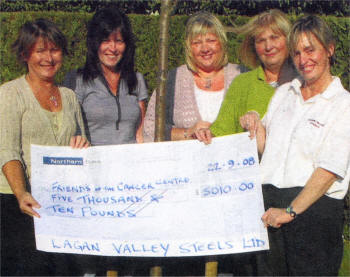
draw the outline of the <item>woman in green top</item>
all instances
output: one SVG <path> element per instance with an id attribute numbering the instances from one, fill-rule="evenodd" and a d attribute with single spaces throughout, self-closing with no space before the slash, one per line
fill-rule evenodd
<path id="1" fill-rule="evenodd" d="M 229 88 L 222 104 L 217 118 L 209 128 L 199 130 L 195 133 L 198 139 L 206 144 L 210 143 L 213 136 L 220 136 L 238 133 L 245 131 L 241 128 L 239 120 L 241 116 L 245 115 L 247 111 L 255 111 L 262 115 L 266 112 L 269 102 L 278 86 L 292 80 L 296 74 L 291 60 L 290 62 L 287 44 L 287 36 L 291 28 L 290 23 L 285 14 L 278 10 L 271 10 L 262 13 L 254 17 L 246 24 L 236 29 L 237 33 L 245 35 L 240 51 L 240 57 L 244 64 L 254 69 L 253 70 L 239 75 L 234 79 Z M 251 276 L 256 275 L 255 262 L 256 258 L 254 254 L 245 253 L 241 254 L 230 255 L 222 257 L 219 263 L 224 271 L 232 272 L 234 276 Z"/>
<path id="2" fill-rule="evenodd" d="M 273 95 L 276 87 L 284 83 L 292 80 L 296 75 L 292 62 L 289 59 L 287 44 L 287 38 L 290 28 L 290 23 L 285 14 L 275 9 L 264 12 L 254 17 L 246 24 L 236 29 L 236 33 L 245 35 L 240 50 L 240 57 L 244 64 L 254 69 L 251 71 L 240 75 L 235 78 L 228 90 L 217 118 L 210 128 L 198 130 L 196 133 L 197 138 L 205 143 L 210 143 L 213 136 L 220 136 L 243 132 L 238 119 L 248 111 L 253 110 L 257 111 L 260 115 L 265 115 L 269 101 Z"/>

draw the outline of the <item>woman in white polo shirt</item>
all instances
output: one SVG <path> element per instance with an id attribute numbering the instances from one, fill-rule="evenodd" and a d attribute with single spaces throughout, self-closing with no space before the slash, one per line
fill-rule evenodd
<path id="1" fill-rule="evenodd" d="M 264 224 L 269 227 L 270 250 L 258 256 L 258 275 L 300 275 L 318 276 L 337 275 L 342 260 L 343 244 L 342 236 L 343 224 L 343 200 L 348 188 L 350 173 L 349 165 L 350 161 L 350 94 L 343 87 L 338 77 L 332 76 L 330 71 L 335 49 L 335 42 L 330 29 L 324 21 L 315 16 L 305 16 L 296 21 L 289 35 L 290 54 L 301 77 L 280 87 L 276 92 L 269 105 L 268 111 L 261 122 L 256 113 L 250 112 L 240 119 L 242 127 L 250 131 L 251 137 L 257 136 L 258 150 L 262 155 L 261 163 L 263 178 L 263 191 L 266 211 L 262 217 Z"/>

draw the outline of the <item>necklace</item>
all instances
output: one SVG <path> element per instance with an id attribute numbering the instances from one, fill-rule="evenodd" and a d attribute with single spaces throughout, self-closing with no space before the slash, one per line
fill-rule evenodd
<path id="1" fill-rule="evenodd" d="M 58 101 L 56 96 L 52 95 L 51 95 L 49 99 L 56 108 L 58 107 Z"/>
<path id="2" fill-rule="evenodd" d="M 210 87 L 211 89 L 212 83 L 212 78 L 205 78 L 205 86 L 204 84 L 205 88 L 209 89 Z"/>
<path id="3" fill-rule="evenodd" d="M 58 97 L 54 94 L 57 92 L 58 92 L 58 88 L 55 86 L 54 86 L 49 89 L 48 87 L 48 93 L 50 94 L 49 98 L 48 98 L 51 104 L 52 104 L 56 109 L 59 105 Z M 43 101 L 38 99 L 43 99 L 43 96 L 41 92 L 43 91 L 43 89 L 35 88 L 37 87 L 32 81 L 29 76 L 30 75 L 26 75 L 26 78 L 32 89 L 34 94 L 35 94 L 39 102 Z"/>
<path id="4" fill-rule="evenodd" d="M 221 70 L 211 72 L 209 73 L 199 72 L 196 74 L 199 82 L 203 88 L 209 90 L 214 88 L 212 87 L 215 87 L 223 81 L 222 76 L 223 78 L 223 69 L 219 69 Z"/>

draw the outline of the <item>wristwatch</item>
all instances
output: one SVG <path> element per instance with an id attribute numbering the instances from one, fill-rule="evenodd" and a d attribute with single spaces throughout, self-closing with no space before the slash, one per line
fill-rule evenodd
<path id="1" fill-rule="evenodd" d="M 297 215 L 295 211 L 294 211 L 292 206 L 288 206 L 286 209 L 286 213 L 288 213 L 291 217 L 296 218 Z"/>

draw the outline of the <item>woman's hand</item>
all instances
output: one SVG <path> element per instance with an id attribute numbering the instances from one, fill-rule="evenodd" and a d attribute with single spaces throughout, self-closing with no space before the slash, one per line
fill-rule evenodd
<path id="1" fill-rule="evenodd" d="M 258 152 L 261 156 L 263 153 L 265 148 L 266 136 L 266 131 L 260 119 L 260 117 L 258 113 L 254 111 L 248 111 L 244 116 L 240 117 L 240 123 L 243 129 L 249 130 L 250 134 L 249 136 L 252 140 L 255 136 L 256 137 Z"/>
<path id="2" fill-rule="evenodd" d="M 26 189 L 26 180 L 24 170 L 21 161 L 17 160 L 11 160 L 5 164 L 2 168 L 2 170 L 10 186 L 13 193 L 17 199 L 19 207 L 22 212 L 31 216 L 35 216 L 39 218 L 41 216 L 32 208 L 38 208 L 42 207 L 39 204 Z"/>
<path id="3" fill-rule="evenodd" d="M 34 199 L 30 193 L 26 191 L 19 195 L 16 195 L 18 201 L 19 207 L 22 212 L 31 216 L 34 216 L 40 218 L 40 215 L 32 208 L 37 208 L 37 209 L 41 208 L 40 204 Z"/>
<path id="4" fill-rule="evenodd" d="M 195 135 L 198 140 L 206 144 L 210 144 L 213 136 L 209 128 L 203 128 L 195 131 Z"/>
<path id="5" fill-rule="evenodd" d="M 136 142 L 138 143 L 142 143 L 144 142 L 143 131 L 144 122 L 145 118 L 146 110 L 146 105 L 145 101 L 139 101 L 138 103 L 141 113 L 141 119 L 140 124 L 137 129 L 136 134 Z"/>
<path id="6" fill-rule="evenodd" d="M 184 140 L 196 138 L 196 131 L 200 130 L 198 129 L 202 129 L 209 128 L 211 124 L 212 123 L 205 121 L 198 121 L 196 124 L 189 128 L 175 128 L 177 127 L 172 128 L 171 133 L 171 141 Z"/>
<path id="7" fill-rule="evenodd" d="M 143 133 L 143 129 L 142 127 L 138 129 L 136 133 L 136 142 L 138 143 L 142 143 L 144 142 Z"/>
<path id="8" fill-rule="evenodd" d="M 186 134 L 190 137 L 194 137 L 195 139 L 196 135 L 196 132 L 201 129 L 208 129 L 210 127 L 211 123 L 206 121 L 198 121 L 195 125 L 187 129 L 188 134 Z"/>
<path id="9" fill-rule="evenodd" d="M 270 208 L 263 214 L 262 219 L 265 227 L 266 227 L 270 226 L 276 228 L 280 228 L 283 224 L 291 222 L 294 218 L 289 214 L 286 211 L 286 209 L 278 208 Z"/>
<path id="10" fill-rule="evenodd" d="M 90 144 L 88 140 L 84 137 L 80 136 L 73 136 L 72 138 L 71 136 L 70 142 L 70 146 L 73 148 L 87 148 Z"/>
<path id="11" fill-rule="evenodd" d="M 250 133 L 249 137 L 252 139 L 256 136 L 258 129 L 259 125 L 261 124 L 260 119 L 260 117 L 258 113 L 254 111 L 250 111 L 241 117 L 240 118 L 240 123 L 242 128 L 250 132 Z"/>

